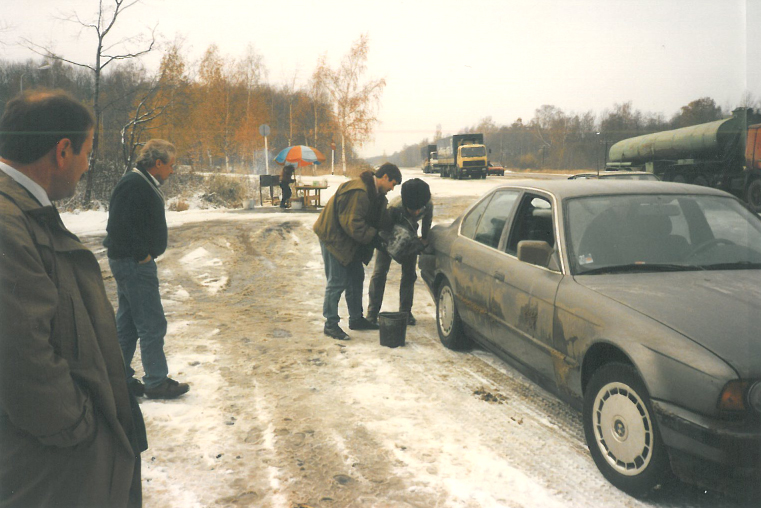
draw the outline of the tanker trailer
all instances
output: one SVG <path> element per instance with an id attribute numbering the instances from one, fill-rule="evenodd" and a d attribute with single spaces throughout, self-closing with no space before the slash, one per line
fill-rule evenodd
<path id="1" fill-rule="evenodd" d="M 707 123 L 625 139 L 610 147 L 607 169 L 635 169 L 647 171 L 655 174 L 665 181 L 688 183 L 718 188 L 729 192 L 744 200 L 757 212 L 761 211 L 761 148 L 752 149 L 760 143 L 757 134 L 760 125 L 748 125 L 761 122 L 761 116 L 749 108 L 737 108 L 729 118 Z"/>

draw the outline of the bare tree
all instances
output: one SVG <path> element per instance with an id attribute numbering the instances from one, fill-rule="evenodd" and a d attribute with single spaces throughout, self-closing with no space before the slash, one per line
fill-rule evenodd
<path id="1" fill-rule="evenodd" d="M 163 115 L 170 105 L 168 102 L 157 103 L 154 99 L 161 89 L 161 83 L 157 77 L 149 86 L 148 90 L 144 91 L 141 98 L 137 102 L 133 115 L 126 124 L 121 127 L 121 141 L 122 155 L 125 168 L 130 168 L 134 165 L 137 148 L 143 144 L 142 139 L 145 132 L 159 127 L 153 122 Z"/>
<path id="2" fill-rule="evenodd" d="M 327 83 L 329 76 L 330 70 L 326 62 L 326 56 L 322 55 L 318 61 L 318 65 L 313 73 L 308 86 L 308 93 L 313 105 L 314 121 L 314 146 L 317 146 L 318 139 L 319 109 L 321 104 L 328 102 L 326 97 L 327 91 Z"/>
<path id="3" fill-rule="evenodd" d="M 343 174 L 346 175 L 346 142 L 362 146 L 371 136 L 373 126 L 378 122 L 375 111 L 380 102 L 380 98 L 386 83 L 385 79 L 370 80 L 362 83 L 360 81 L 367 68 L 367 63 L 369 48 L 369 38 L 367 34 L 363 34 L 344 57 L 338 69 L 330 71 L 326 85 L 335 104 L 337 121 L 340 128 Z"/>
<path id="4" fill-rule="evenodd" d="M 136 58 L 151 51 L 155 43 L 155 28 L 151 33 L 150 42 L 144 42 L 142 35 L 126 37 L 111 43 L 109 36 L 119 17 L 124 11 L 138 3 L 140 0 L 113 0 L 113 6 L 104 6 L 104 0 L 99 0 L 97 13 L 95 21 L 85 21 L 75 12 L 63 20 L 78 24 L 82 29 L 94 33 L 97 41 L 95 55 L 95 60 L 93 64 L 86 64 L 70 60 L 53 52 L 50 47 L 42 46 L 26 38 L 22 38 L 22 44 L 29 49 L 47 58 L 62 61 L 92 71 L 94 79 L 94 87 L 93 110 L 96 122 L 94 133 L 93 148 L 90 160 L 90 169 L 87 174 L 86 187 L 83 200 L 85 205 L 89 204 L 91 200 L 93 183 L 93 177 L 99 169 L 97 164 L 99 152 L 100 125 L 102 110 L 100 99 L 100 84 L 103 71 L 111 62 Z M 139 45 L 141 49 L 130 51 L 125 49 L 134 45 Z M 117 48 L 125 51 L 121 53 L 112 53 Z"/>

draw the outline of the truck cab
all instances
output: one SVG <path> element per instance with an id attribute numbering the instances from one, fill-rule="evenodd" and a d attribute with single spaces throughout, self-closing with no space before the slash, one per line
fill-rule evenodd
<path id="1" fill-rule="evenodd" d="M 457 179 L 464 176 L 486 178 L 487 164 L 487 150 L 484 144 L 466 144 L 458 147 L 458 152 L 456 174 Z"/>

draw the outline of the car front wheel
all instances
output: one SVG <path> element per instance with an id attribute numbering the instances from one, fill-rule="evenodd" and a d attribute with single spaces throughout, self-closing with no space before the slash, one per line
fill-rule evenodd
<path id="1" fill-rule="evenodd" d="M 444 280 L 439 290 L 436 302 L 436 316 L 437 328 L 441 343 L 447 348 L 455 350 L 462 350 L 470 348 L 472 344 L 465 336 L 462 329 L 462 323 L 457 310 L 453 291 L 449 281 Z"/>
<path id="2" fill-rule="evenodd" d="M 621 490 L 633 496 L 644 496 L 663 480 L 669 463 L 667 452 L 660 436 L 645 386 L 633 367 L 619 363 L 612 363 L 604 366 L 594 373 L 585 393 L 583 419 L 586 441 L 592 456 L 598 468 L 608 481 Z"/>

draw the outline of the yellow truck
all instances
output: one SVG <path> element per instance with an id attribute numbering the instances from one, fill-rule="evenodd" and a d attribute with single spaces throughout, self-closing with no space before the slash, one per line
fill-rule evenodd
<path id="1" fill-rule="evenodd" d="M 483 134 L 458 134 L 437 140 L 437 149 L 438 165 L 442 177 L 449 177 L 459 179 L 468 177 L 473 178 L 486 178 L 487 172 L 487 151 L 483 139 Z"/>

